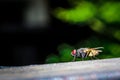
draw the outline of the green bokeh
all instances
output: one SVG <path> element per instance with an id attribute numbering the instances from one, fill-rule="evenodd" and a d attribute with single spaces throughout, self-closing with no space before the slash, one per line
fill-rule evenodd
<path id="1" fill-rule="evenodd" d="M 60 57 L 60 61 L 64 62 L 71 61 L 72 61 L 73 57 L 71 55 L 71 51 L 75 48 L 65 43 L 64 43 L 60 45 L 59 44 L 58 49 Z"/>
<path id="2" fill-rule="evenodd" d="M 59 56 L 58 56 L 54 54 L 51 54 L 47 57 L 45 62 L 48 63 L 56 63 L 60 62 Z"/>
<path id="3" fill-rule="evenodd" d="M 116 30 L 114 34 L 113 34 L 116 39 L 120 40 L 120 30 Z"/>
<path id="4" fill-rule="evenodd" d="M 100 17 L 105 20 L 105 21 L 109 23 L 110 22 L 120 22 L 120 10 L 119 12 L 120 8 L 120 2 L 107 2 L 103 4 L 100 9 Z"/>
<path id="5" fill-rule="evenodd" d="M 108 47 L 110 51 L 111 54 L 112 52 L 112 56 L 116 57 L 120 57 L 120 45 L 119 44 L 111 43 Z"/>
<path id="6" fill-rule="evenodd" d="M 89 2 L 82 2 L 78 4 L 73 8 L 68 10 L 61 8 L 57 8 L 55 11 L 54 15 L 58 18 L 64 21 L 74 23 L 82 22 L 86 22 L 92 19 L 92 17 L 93 19 L 96 13 L 96 6 Z"/>
<path id="7" fill-rule="evenodd" d="M 93 0 L 93 2 L 91 1 L 83 1 L 85 0 L 81 1 L 77 0 L 77 1 L 70 0 L 69 2 L 72 2 L 69 4 L 74 5 L 73 8 L 69 9 L 65 9 L 60 7 L 61 8 L 56 8 L 54 12 L 54 16 L 63 21 L 71 23 L 74 23 L 87 22 L 91 21 L 97 18 L 98 19 L 102 19 L 106 22 L 108 23 L 115 22 L 120 22 L 120 10 L 119 12 L 120 6 L 120 2 L 110 1 L 101 1 L 103 2 L 99 4 L 99 0 L 98 3 L 95 4 Z"/>
<path id="8" fill-rule="evenodd" d="M 105 31 L 106 27 L 104 23 L 98 19 L 95 19 L 91 21 L 90 24 L 90 28 L 95 31 L 99 33 L 103 33 Z"/>

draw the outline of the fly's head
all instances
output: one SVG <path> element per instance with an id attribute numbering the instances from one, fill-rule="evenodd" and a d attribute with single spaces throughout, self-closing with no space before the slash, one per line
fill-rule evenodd
<path id="1" fill-rule="evenodd" d="M 77 50 L 75 49 L 71 51 L 71 55 L 74 56 L 77 54 Z"/>

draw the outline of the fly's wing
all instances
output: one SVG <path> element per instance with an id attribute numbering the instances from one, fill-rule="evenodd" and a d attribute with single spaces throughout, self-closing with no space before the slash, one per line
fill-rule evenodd
<path id="1" fill-rule="evenodd" d="M 97 50 L 98 52 L 102 52 L 102 50 Z"/>
<path id="2" fill-rule="evenodd" d="M 103 49 L 105 47 L 95 47 L 97 48 L 92 48 L 95 49 Z"/>
<path id="3" fill-rule="evenodd" d="M 97 53 L 95 54 L 99 54 L 99 52 L 103 52 L 104 51 L 98 49 L 103 49 L 105 47 L 95 47 L 97 48 L 91 48 L 95 50 L 94 51 Z"/>

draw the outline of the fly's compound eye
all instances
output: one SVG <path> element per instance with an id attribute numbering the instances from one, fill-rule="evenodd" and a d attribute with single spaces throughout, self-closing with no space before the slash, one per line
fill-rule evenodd
<path id="1" fill-rule="evenodd" d="M 76 50 L 74 50 L 76 49 L 72 50 L 71 54 L 72 56 L 76 55 Z"/>

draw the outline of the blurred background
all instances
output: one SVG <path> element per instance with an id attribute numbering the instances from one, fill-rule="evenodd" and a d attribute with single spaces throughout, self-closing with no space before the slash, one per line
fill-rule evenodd
<path id="1" fill-rule="evenodd" d="M 104 47 L 103 53 L 101 53 L 98 57 L 101 59 L 120 57 L 120 13 L 119 8 L 120 10 L 120 4 L 119 0 L 65 0 L 23 0 L 25 1 L 19 0 L 1 0 L 0 3 L 0 31 L 1 37 L 0 42 L 1 40 L 0 49 L 0 65 L 3 66 L 19 66 L 37 64 L 43 64 L 52 63 L 67 62 L 72 61 L 73 57 L 71 55 L 71 50 L 75 48 L 88 47 Z M 77 59 L 78 62 L 82 59 Z M 89 61 L 89 58 L 85 59 Z"/>

